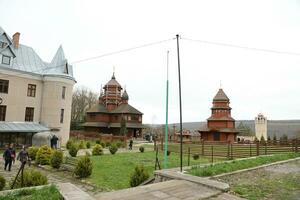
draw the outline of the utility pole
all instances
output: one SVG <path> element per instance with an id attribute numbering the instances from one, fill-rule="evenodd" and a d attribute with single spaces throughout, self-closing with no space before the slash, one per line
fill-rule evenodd
<path id="1" fill-rule="evenodd" d="M 178 71 L 179 87 L 179 97 L 180 113 L 180 170 L 182 173 L 183 157 L 183 144 L 182 127 L 182 108 L 181 91 L 181 79 L 180 66 L 180 62 L 179 45 L 179 36 L 177 33 L 176 37 L 177 43 L 177 48 L 178 64 Z"/>
<path id="2" fill-rule="evenodd" d="M 164 166 L 165 170 L 167 168 L 168 158 L 167 151 L 168 153 L 168 103 L 169 87 L 169 51 L 167 51 L 167 73 L 166 90 L 166 115 L 165 132 L 165 141 L 164 158 Z"/>

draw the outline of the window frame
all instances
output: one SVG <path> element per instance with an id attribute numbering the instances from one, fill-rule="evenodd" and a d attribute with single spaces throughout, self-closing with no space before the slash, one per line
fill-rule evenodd
<path id="1" fill-rule="evenodd" d="M 5 105 L 0 105 L 0 121 L 5 121 L 6 115 L 7 106 Z"/>
<path id="2" fill-rule="evenodd" d="M 60 123 L 63 124 L 64 120 L 64 109 L 61 109 L 60 116 Z"/>
<path id="3" fill-rule="evenodd" d="M 9 86 L 9 80 L 0 79 L 0 93 L 4 93 L 8 94 Z"/>
<path id="4" fill-rule="evenodd" d="M 30 97 L 35 97 L 36 95 L 36 84 L 28 84 L 27 92 L 27 96 Z"/>
<path id="5" fill-rule="evenodd" d="M 66 86 L 63 86 L 62 89 L 62 99 L 65 99 L 66 95 Z"/>
<path id="6" fill-rule="evenodd" d="M 11 57 L 10 56 L 2 55 L 2 62 L 1 63 L 6 65 L 10 65 L 11 63 Z M 8 63 L 4 62 L 4 58 L 8 58 L 9 60 L 8 59 L 9 62 Z"/>
<path id="7" fill-rule="evenodd" d="M 25 122 L 33 122 L 34 120 L 34 107 L 26 107 L 25 110 Z"/>

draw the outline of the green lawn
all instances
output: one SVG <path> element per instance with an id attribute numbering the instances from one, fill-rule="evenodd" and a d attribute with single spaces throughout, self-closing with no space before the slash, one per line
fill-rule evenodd
<path id="1" fill-rule="evenodd" d="M 121 153 L 113 155 L 91 156 L 93 163 L 93 172 L 91 176 L 88 180 L 104 190 L 114 190 L 126 188 L 130 187 L 129 183 L 130 177 L 133 172 L 136 165 L 144 165 L 145 169 L 148 171 L 150 176 L 153 176 L 153 173 L 155 165 L 155 151 L 149 151 L 142 153 Z M 180 161 L 179 154 L 172 152 L 168 159 L 169 161 L 168 168 L 180 167 Z M 193 160 L 191 155 L 191 165 L 211 162 L 206 158 L 201 158 L 201 156 L 199 160 Z M 163 153 L 160 151 L 159 156 L 161 167 L 163 167 Z M 185 154 L 183 161 L 183 165 L 187 165 L 188 159 Z"/>
<path id="2" fill-rule="evenodd" d="M 12 192 L 2 196 L 0 196 L 0 200 L 43 200 L 63 200 L 63 198 L 55 186 L 51 185 L 52 186 L 46 186 L 41 189 L 23 189 Z"/>
<path id="3" fill-rule="evenodd" d="M 289 153 L 285 154 L 279 154 L 271 156 L 262 156 L 251 159 L 243 160 L 235 160 L 231 162 L 223 163 L 217 163 L 217 164 L 204 167 L 194 167 L 190 170 L 189 171 L 190 174 L 197 176 L 212 176 L 224 173 L 226 173 L 243 169 L 250 168 L 278 161 L 292 159 L 290 158 L 295 158 L 300 156 L 300 153 Z"/>

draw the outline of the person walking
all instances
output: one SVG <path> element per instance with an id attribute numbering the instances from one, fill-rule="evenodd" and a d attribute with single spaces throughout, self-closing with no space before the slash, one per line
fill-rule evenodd
<path id="1" fill-rule="evenodd" d="M 3 154 L 3 158 L 5 162 L 4 167 L 5 172 L 8 167 L 8 171 L 11 171 L 12 159 L 12 149 L 7 145 L 6 144 L 6 149 Z"/>
<path id="2" fill-rule="evenodd" d="M 12 162 L 14 165 L 16 157 L 16 153 L 13 142 L 11 145 L 10 143 L 11 152 Z"/>
<path id="3" fill-rule="evenodd" d="M 30 164 L 30 160 L 29 155 L 25 148 L 25 146 L 23 146 L 21 151 L 19 153 L 17 159 L 18 160 L 24 165 L 28 162 L 29 167 L 31 163 Z"/>
<path id="4" fill-rule="evenodd" d="M 129 143 L 129 150 L 132 150 L 133 142 L 132 138 Z"/>

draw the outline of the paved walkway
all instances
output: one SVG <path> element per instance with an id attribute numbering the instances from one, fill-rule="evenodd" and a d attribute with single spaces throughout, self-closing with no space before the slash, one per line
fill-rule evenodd
<path id="1" fill-rule="evenodd" d="M 94 197 L 98 200 L 141 200 L 139 199 L 148 200 L 156 199 L 167 200 L 195 200 L 202 199 L 217 195 L 221 193 L 221 191 L 197 184 L 188 181 L 182 180 L 169 180 L 171 181 L 162 182 L 139 187 L 126 189 L 113 192 L 100 193 Z"/>

